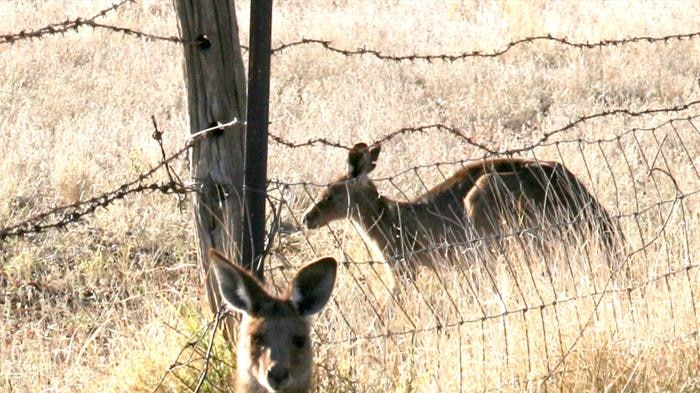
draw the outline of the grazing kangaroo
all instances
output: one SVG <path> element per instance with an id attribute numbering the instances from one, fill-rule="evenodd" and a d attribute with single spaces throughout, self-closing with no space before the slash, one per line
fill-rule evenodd
<path id="1" fill-rule="evenodd" d="M 568 218 L 572 221 L 583 218 L 588 228 L 598 230 L 607 246 L 611 244 L 616 231 L 606 210 L 574 175 L 560 163 L 515 158 L 488 159 L 466 165 L 449 178 L 410 202 L 396 201 L 381 195 L 367 175 L 375 168 L 381 149 L 379 145 L 369 147 L 363 143 L 358 143 L 348 153 L 348 173 L 330 184 L 321 194 L 317 202 L 304 213 L 303 222 L 308 229 L 314 229 L 336 220 L 349 218 L 363 237 L 374 243 L 386 261 L 396 261 L 409 256 L 405 263 L 409 274 L 415 273 L 417 263 L 431 266 L 434 255 L 419 250 L 437 245 L 463 243 L 479 237 L 498 235 L 505 226 L 517 225 L 525 228 L 538 225 L 544 220 L 553 222 Z"/>
<path id="2" fill-rule="evenodd" d="M 237 362 L 236 393 L 260 393 L 267 392 L 290 393 L 305 393 L 311 390 L 312 364 L 313 356 L 310 335 L 310 316 L 319 312 L 329 300 L 336 279 L 337 263 L 333 258 L 326 257 L 309 264 L 299 270 L 283 296 L 279 297 L 269 294 L 251 274 L 236 266 L 217 250 L 211 249 L 209 254 L 219 285 L 220 292 L 225 303 L 232 309 L 242 314 L 237 350 Z"/>

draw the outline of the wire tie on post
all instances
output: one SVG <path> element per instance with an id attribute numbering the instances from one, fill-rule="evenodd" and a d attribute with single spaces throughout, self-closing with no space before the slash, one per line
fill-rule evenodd
<path id="1" fill-rule="evenodd" d="M 247 126 L 247 122 L 241 121 L 235 117 L 232 121 L 223 124 L 219 122 L 216 123 L 216 125 L 202 130 L 192 134 L 186 139 L 185 147 L 192 147 L 196 143 L 202 138 L 206 136 L 210 133 L 218 131 L 222 131 L 228 128 L 243 128 Z"/>

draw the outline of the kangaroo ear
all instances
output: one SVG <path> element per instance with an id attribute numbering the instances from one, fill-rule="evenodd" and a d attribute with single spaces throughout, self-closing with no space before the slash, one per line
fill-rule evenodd
<path id="1" fill-rule="evenodd" d="M 370 149 L 370 155 L 371 161 L 376 167 L 376 162 L 378 159 L 379 155 L 381 151 L 381 145 L 377 144 Z"/>
<path id="2" fill-rule="evenodd" d="M 210 262 L 218 281 L 220 291 L 222 298 L 233 310 L 250 315 L 256 315 L 260 310 L 263 304 L 269 300 L 270 296 L 250 273 L 235 265 L 222 254 L 218 250 L 210 249 L 209 254 Z"/>
<path id="3" fill-rule="evenodd" d="M 356 178 L 363 175 L 366 175 L 374 169 L 381 149 L 381 145 L 376 145 L 370 149 L 365 143 L 357 143 L 350 151 L 348 155 L 348 174 L 349 178 Z"/>
<path id="4" fill-rule="evenodd" d="M 302 316 L 309 316 L 318 313 L 325 305 L 329 299 L 333 289 L 335 282 L 337 270 L 337 263 L 335 259 L 330 257 L 325 257 L 307 265 L 300 270 L 291 283 L 287 293 L 290 300 Z"/>

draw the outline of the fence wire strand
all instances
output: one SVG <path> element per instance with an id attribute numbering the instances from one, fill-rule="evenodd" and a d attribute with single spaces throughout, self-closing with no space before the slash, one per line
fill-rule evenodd
<path id="1" fill-rule="evenodd" d="M 370 146 L 377 145 L 390 141 L 395 138 L 415 134 L 425 134 L 435 131 L 454 136 L 457 140 L 480 150 L 489 155 L 509 156 L 529 152 L 536 148 L 547 145 L 554 137 L 564 133 L 589 121 L 607 117 L 624 115 L 630 117 L 637 117 L 667 113 L 676 113 L 691 109 L 700 104 L 700 100 L 694 100 L 673 107 L 655 108 L 648 108 L 639 110 L 615 109 L 582 116 L 561 127 L 543 133 L 542 137 L 532 143 L 515 148 L 500 150 L 491 147 L 486 143 L 480 142 L 469 136 L 460 128 L 439 123 L 402 128 L 385 134 L 381 137 L 368 143 Z M 337 141 L 332 141 L 326 138 L 313 138 L 303 142 L 294 142 L 270 133 L 271 141 L 287 148 L 294 148 L 320 146 L 325 146 L 347 150 L 351 150 L 353 145 L 345 145 Z M 694 115 L 689 117 L 672 119 L 668 122 L 695 119 L 698 117 Z M 613 138 L 619 138 L 621 134 L 614 137 L 597 139 L 596 142 L 608 141 Z M 632 132 L 637 129 L 627 131 Z"/>
<path id="2" fill-rule="evenodd" d="M 419 54 L 397 55 L 387 54 L 378 50 L 364 47 L 355 49 L 344 49 L 333 45 L 332 41 L 314 38 L 303 38 L 297 41 L 283 43 L 271 49 L 273 55 L 280 54 L 293 48 L 308 46 L 318 46 L 330 52 L 343 55 L 347 57 L 356 56 L 371 56 L 383 61 L 402 62 L 412 62 L 421 61 L 430 62 L 452 62 L 474 58 L 486 58 L 502 56 L 516 47 L 541 42 L 549 42 L 579 49 L 594 49 L 606 47 L 618 47 L 631 44 L 644 43 L 650 44 L 661 43 L 669 44 L 673 42 L 696 39 L 700 37 L 700 32 L 691 32 L 656 36 L 640 36 L 618 39 L 605 39 L 593 42 L 578 42 L 565 37 L 556 37 L 550 34 L 526 37 L 508 42 L 503 48 L 490 51 L 480 50 L 470 50 L 455 54 Z M 198 45 L 198 42 L 190 42 L 180 37 L 174 36 L 163 36 L 145 32 L 130 28 L 100 23 L 95 20 L 106 15 L 128 3 L 135 3 L 137 0 L 122 0 L 88 18 L 78 17 L 54 23 L 32 30 L 24 30 L 14 33 L 0 34 L 0 44 L 11 44 L 24 40 L 40 39 L 52 35 L 61 35 L 71 31 L 77 31 L 81 27 L 90 27 L 94 29 L 101 29 L 137 38 L 172 43 L 192 45 Z M 241 45 L 242 50 L 248 50 L 247 46 Z"/>
<path id="3" fill-rule="evenodd" d="M 333 45 L 331 41 L 309 38 L 303 38 L 297 41 L 282 44 L 272 49 L 272 53 L 279 53 L 295 47 L 306 46 L 319 46 L 328 51 L 346 56 L 371 56 L 383 61 L 404 62 L 413 62 L 420 61 L 433 62 L 437 61 L 448 62 L 453 62 L 470 58 L 485 58 L 502 56 L 514 48 L 522 45 L 545 41 L 579 49 L 593 49 L 605 47 L 617 47 L 637 43 L 668 43 L 675 41 L 691 40 L 700 37 L 700 31 L 691 33 L 677 34 L 653 37 L 649 36 L 643 36 L 620 39 L 606 39 L 595 42 L 577 42 L 564 37 L 557 37 L 550 35 L 543 35 L 527 37 L 509 42 L 501 49 L 491 51 L 475 50 L 454 54 L 419 54 L 397 55 L 387 54 L 375 49 L 370 49 L 365 47 L 354 49 L 343 49 Z"/>
<path id="4" fill-rule="evenodd" d="M 95 27 L 99 25 L 95 20 L 115 11 L 129 3 L 133 4 L 136 0 L 121 0 L 89 17 L 85 18 L 80 17 L 66 20 L 61 22 L 53 23 L 34 30 L 21 30 L 20 32 L 7 34 L 0 34 L 0 44 L 12 44 L 24 40 L 40 39 L 52 35 L 61 35 L 71 31 L 76 31 L 82 26 L 91 26 Z"/>

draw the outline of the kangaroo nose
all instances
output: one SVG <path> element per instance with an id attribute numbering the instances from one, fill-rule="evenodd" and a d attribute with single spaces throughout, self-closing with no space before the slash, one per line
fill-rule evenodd
<path id="1" fill-rule="evenodd" d="M 290 373 L 289 368 L 278 365 L 273 365 L 268 371 L 267 377 L 269 385 L 275 390 L 284 388 L 290 381 Z"/>

